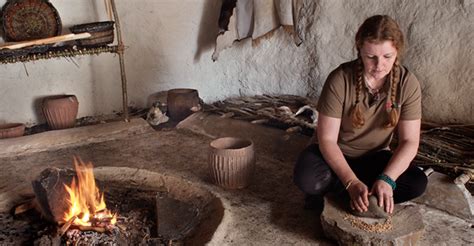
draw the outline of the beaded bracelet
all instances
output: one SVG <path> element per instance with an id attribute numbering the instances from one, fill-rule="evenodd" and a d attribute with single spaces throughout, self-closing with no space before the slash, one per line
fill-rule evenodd
<path id="1" fill-rule="evenodd" d="M 383 174 L 381 174 L 376 178 L 379 180 L 381 180 L 389 184 L 392 188 L 392 190 L 395 190 L 396 186 L 396 182 L 391 178 L 385 174 L 381 173 Z"/>

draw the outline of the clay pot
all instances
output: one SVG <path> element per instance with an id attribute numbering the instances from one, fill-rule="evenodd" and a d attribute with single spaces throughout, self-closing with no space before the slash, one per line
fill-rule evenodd
<path id="1" fill-rule="evenodd" d="M 25 125 L 21 123 L 8 123 L 6 124 L 0 124 L 0 139 L 7 138 L 11 138 L 23 136 L 25 131 Z"/>
<path id="2" fill-rule="evenodd" d="M 196 108 L 200 107 L 199 102 L 199 98 L 198 91 L 194 89 L 180 88 L 176 89 L 172 89 L 168 91 L 167 99 L 168 115 L 172 120 L 177 121 L 181 121 L 193 113 L 192 108 Z"/>
<path id="3" fill-rule="evenodd" d="M 46 97 L 43 101 L 42 109 L 47 122 L 50 128 L 54 130 L 59 129 L 71 128 L 75 126 L 76 119 L 78 111 L 79 104 L 76 96 L 72 95 L 59 95 L 59 96 Z"/>
<path id="4" fill-rule="evenodd" d="M 210 175 L 213 182 L 225 188 L 232 189 L 238 189 L 248 186 L 252 178 L 255 168 L 255 155 L 253 141 L 238 138 L 228 137 L 220 138 L 215 140 L 210 143 L 209 164 Z"/>

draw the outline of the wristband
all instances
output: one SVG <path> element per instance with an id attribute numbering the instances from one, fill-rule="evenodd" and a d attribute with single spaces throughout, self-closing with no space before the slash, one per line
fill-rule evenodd
<path id="1" fill-rule="evenodd" d="M 395 190 L 396 186 L 396 182 L 391 178 L 385 174 L 381 173 L 383 174 L 380 174 L 377 178 L 377 180 L 381 180 L 387 183 L 388 184 L 392 187 L 392 190 Z"/>
<path id="2" fill-rule="evenodd" d="M 355 179 L 348 181 L 345 186 L 345 190 L 349 190 L 347 189 L 357 180 Z"/>

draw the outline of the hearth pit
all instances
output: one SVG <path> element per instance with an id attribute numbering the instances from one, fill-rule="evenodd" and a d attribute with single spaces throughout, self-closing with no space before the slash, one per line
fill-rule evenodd
<path id="1" fill-rule="evenodd" d="M 58 211 L 65 208 L 53 208 L 45 212 L 45 207 L 51 204 L 58 204 L 58 192 L 50 190 L 48 196 L 56 200 L 52 202 L 45 201 L 42 189 L 51 188 L 50 184 L 45 181 L 45 177 L 54 174 L 57 178 L 48 181 L 71 180 L 79 175 L 69 169 L 50 169 L 44 170 L 38 179 L 33 182 L 34 193 L 27 197 L 23 197 L 21 202 L 17 201 L 15 206 L 9 211 L 0 211 L 0 245 L 179 245 L 189 243 L 196 245 L 204 244 L 210 240 L 222 218 L 224 210 L 221 201 L 209 192 L 199 188 L 182 179 L 142 170 L 123 168 L 106 167 L 93 170 L 97 179 L 97 183 L 107 207 L 112 213 L 106 216 L 106 220 L 90 225 L 79 225 L 73 222 L 75 218 L 68 221 L 57 220 Z M 68 182 L 69 188 L 72 182 Z"/>

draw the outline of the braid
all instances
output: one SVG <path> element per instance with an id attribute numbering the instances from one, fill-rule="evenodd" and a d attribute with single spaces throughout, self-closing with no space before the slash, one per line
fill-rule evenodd
<path id="1" fill-rule="evenodd" d="M 352 123 L 353 127 L 357 128 L 361 128 L 365 123 L 365 120 L 363 116 L 360 104 L 360 95 L 362 87 L 363 73 L 363 65 L 361 59 L 362 58 L 359 58 L 356 64 L 356 101 L 351 113 Z"/>
<path id="2" fill-rule="evenodd" d="M 395 61 L 394 65 L 391 72 L 391 78 L 390 99 L 390 110 L 388 113 L 388 121 L 386 125 L 384 126 L 387 128 L 395 127 L 397 125 L 399 116 L 399 106 L 396 100 L 397 91 L 399 80 L 399 74 L 400 70 L 398 57 Z"/>

